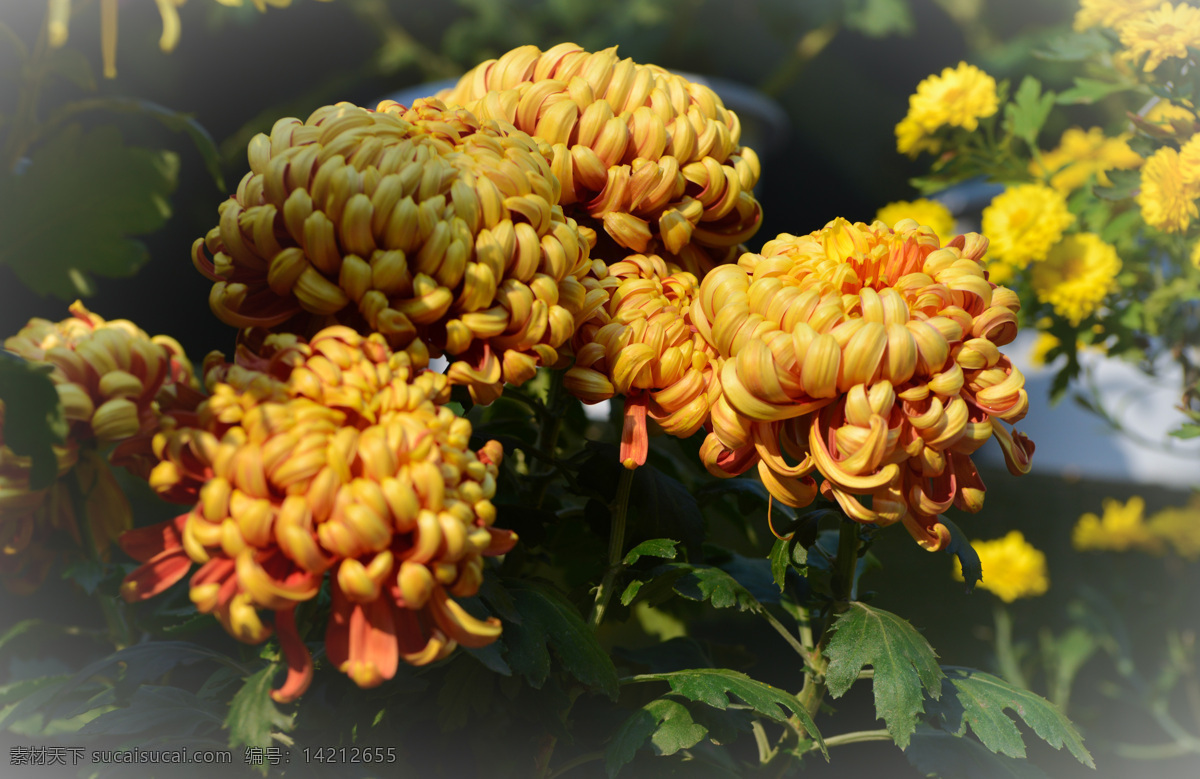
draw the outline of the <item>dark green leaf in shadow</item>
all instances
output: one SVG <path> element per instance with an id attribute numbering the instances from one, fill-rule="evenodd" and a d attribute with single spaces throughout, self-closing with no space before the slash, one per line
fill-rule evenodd
<path id="1" fill-rule="evenodd" d="M 605 753 L 605 765 L 608 778 L 613 779 L 620 773 L 622 767 L 633 759 L 637 751 L 649 740 L 657 755 L 668 756 L 696 745 L 708 732 L 705 727 L 694 722 L 690 713 L 684 705 L 668 698 L 660 698 L 645 705 L 625 721 L 614 736 Z"/>
<path id="2" fill-rule="evenodd" d="M 32 457 L 29 487 L 34 490 L 44 489 L 53 484 L 58 474 L 58 462 L 52 447 L 63 443 L 67 434 L 67 425 L 55 386 L 49 375 L 53 366 L 32 364 L 7 352 L 0 351 L 0 402 L 5 406 L 2 441 L 15 455 Z"/>

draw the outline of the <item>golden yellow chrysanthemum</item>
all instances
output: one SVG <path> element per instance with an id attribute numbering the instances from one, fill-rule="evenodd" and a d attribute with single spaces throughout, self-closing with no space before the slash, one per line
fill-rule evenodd
<path id="1" fill-rule="evenodd" d="M 1079 551 L 1123 551 L 1134 549 L 1160 554 L 1164 551 L 1163 540 L 1151 533 L 1144 519 L 1145 501 L 1139 496 L 1134 496 L 1124 505 L 1114 499 L 1108 498 L 1103 501 L 1103 517 L 1088 512 L 1080 517 L 1072 533 L 1072 545 Z"/>
<path id="2" fill-rule="evenodd" d="M 1100 26 L 1116 29 L 1125 21 L 1143 12 L 1151 10 L 1159 4 L 1162 0 L 1080 0 L 1080 8 L 1074 19 L 1074 30 L 1083 31 L 1092 27 Z"/>
<path id="3" fill-rule="evenodd" d="M 1148 225 L 1164 232 L 1181 232 L 1187 229 L 1192 220 L 1200 216 L 1196 201 L 1200 194 L 1200 177 L 1194 178 L 1190 175 L 1191 171 L 1185 168 L 1179 152 L 1170 147 L 1164 147 L 1155 152 L 1143 166 L 1140 191 L 1136 197 L 1143 218 Z"/>
<path id="4" fill-rule="evenodd" d="M 1121 56 L 1128 61 L 1136 62 L 1143 56 L 1147 57 L 1143 68 L 1144 72 L 1152 72 L 1167 58 L 1188 58 L 1188 47 L 1200 46 L 1200 9 L 1183 3 L 1176 5 L 1166 2 L 1154 9 L 1137 12 L 1121 21 L 1118 30 L 1121 42 L 1125 49 Z"/>
<path id="5" fill-rule="evenodd" d="M 1021 532 L 1014 530 L 1002 538 L 991 540 L 972 540 L 971 544 L 981 560 L 982 576 L 977 587 L 990 591 L 1006 603 L 1011 603 L 1017 599 L 1040 596 L 1048 592 L 1049 584 L 1045 554 L 1027 542 Z M 961 564 L 956 556 L 954 562 L 954 578 L 958 581 L 964 581 Z"/>
<path id="6" fill-rule="evenodd" d="M 1190 131 L 1195 125 L 1197 118 L 1194 111 L 1186 107 L 1172 103 L 1164 99 L 1158 99 L 1146 113 L 1142 119 L 1146 122 L 1159 127 L 1167 133 L 1177 134 Z"/>
<path id="7" fill-rule="evenodd" d="M 1085 185 L 1095 176 L 1095 182 L 1105 187 L 1112 183 L 1104 173 L 1109 170 L 1137 168 L 1143 160 L 1128 145 L 1129 134 L 1108 138 L 1101 128 L 1093 127 L 1085 131 L 1077 127 L 1066 130 L 1063 134 L 1058 147 L 1041 155 L 1042 165 L 1035 160 L 1030 163 L 1030 172 L 1040 178 L 1050 175 L 1049 185 L 1064 193 L 1069 193 Z"/>
<path id="8" fill-rule="evenodd" d="M 211 394 L 193 414 L 178 414 L 153 441 L 159 461 L 148 481 L 161 495 L 192 507 L 176 519 L 123 534 L 121 548 L 144 565 L 127 575 L 121 592 L 128 601 L 150 598 L 183 578 L 197 564 L 188 593 L 199 611 L 214 614 L 231 635 L 246 643 L 259 643 L 272 632 L 259 613 L 270 610 L 290 671 L 275 700 L 294 701 L 311 681 L 313 662 L 295 627 L 294 609 L 317 595 L 328 572 L 333 607 L 325 638 L 327 658 L 362 687 L 376 686 L 396 673 L 400 660 L 421 666 L 446 656 L 459 644 L 480 648 L 500 636 L 500 622 L 473 618 L 453 598 L 475 595 L 483 577 L 482 556 L 506 553 L 516 541 L 514 534 L 491 527 L 497 513 L 492 503 L 502 448 L 492 440 L 476 453 L 470 449 L 471 424 L 443 405 L 449 398 L 448 377 L 425 370 L 428 355 L 418 341 L 408 351 L 392 351 L 380 333 L 364 338 L 346 327 L 322 329 L 309 343 L 291 334 L 255 335 L 256 351 L 243 346 L 232 366 L 210 356 L 204 369 Z"/>
<path id="9" fill-rule="evenodd" d="M 775 498 L 790 506 L 806 506 L 819 492 L 813 472 L 825 477 L 819 489 L 856 521 L 883 525 L 901 521 L 924 548 L 937 550 L 949 543 L 949 532 L 937 517 L 953 505 L 973 513 L 982 507 L 985 488 L 969 456 L 994 435 L 1013 474 L 1028 472 L 1034 445 L 1021 434 L 1011 434 L 1001 422 L 1016 423 L 1029 407 L 1023 376 L 999 350 L 1015 338 L 1019 301 L 1014 292 L 987 282 L 981 262 L 988 240 L 977 234 L 960 235 L 943 248 L 931 229 L 903 219 L 892 230 L 879 221 L 869 226 L 840 219 L 807 236 L 782 235 L 764 246 L 761 254 L 745 253 L 736 265 L 719 266 L 704 278 L 692 318 L 699 333 L 722 357 L 721 391 L 711 411 L 712 432 L 700 452 L 710 472 L 723 477 L 743 472 L 758 461 L 759 476 Z"/>
<path id="10" fill-rule="evenodd" d="M 1170 545 L 1179 556 L 1192 561 L 1200 559 L 1200 497 L 1194 496 L 1186 506 L 1167 508 L 1152 516 L 1148 521 L 1148 527 L 1150 534 Z"/>
<path id="11" fill-rule="evenodd" d="M 606 286 L 612 289 L 610 301 L 578 332 L 575 339 L 576 363 L 565 375 L 563 386 L 586 403 L 596 403 L 619 394 L 625 398 L 625 425 L 620 456 L 627 468 L 644 464 L 648 445 L 645 419 L 647 415 L 674 436 L 689 437 L 707 421 L 711 405 L 720 390 L 716 353 L 691 324 L 700 284 L 692 274 L 677 269 L 656 256 L 633 255 L 607 268 Z"/>
<path id="12" fill-rule="evenodd" d="M 219 319 L 239 327 L 261 326 L 306 334 L 333 323 L 382 334 L 398 349 L 417 339 L 451 358 L 450 379 L 469 387 L 478 402 L 491 402 L 505 382 L 520 384 L 532 377 L 539 365 L 556 365 L 560 349 L 606 297 L 601 289 L 589 291 L 581 280 L 592 270 L 587 253 L 596 235 L 562 214 L 559 179 L 551 172 L 549 146 L 521 132 L 430 99 L 416 101 L 411 109 L 386 100 L 375 112 L 345 103 L 320 108 L 304 122 L 291 118 L 278 120 L 269 135 L 258 134 L 249 145 L 250 171 L 242 180 L 235 195 L 220 205 L 220 224 L 192 246 L 195 266 L 214 282 L 209 303 Z"/>
<path id="13" fill-rule="evenodd" d="M 990 241 L 988 269 L 994 282 L 1003 283 L 1009 281 L 1016 270 L 1023 269 L 1031 262 L 1044 259 L 1049 251 L 1061 238 L 1065 229 L 1074 222 L 1075 217 L 1069 212 L 1065 198 L 1059 191 L 1041 184 L 1023 184 L 1010 187 L 992 200 L 982 213 L 982 230 Z"/>
<path id="14" fill-rule="evenodd" d="M 912 201 L 899 201 L 890 203 L 877 211 L 876 219 L 892 227 L 903 219 L 912 219 L 919 224 L 932 228 L 941 242 L 946 243 L 954 236 L 954 218 L 948 208 L 939 201 L 923 198 Z"/>
<path id="15" fill-rule="evenodd" d="M 977 128 L 979 120 L 995 114 L 999 107 L 995 79 L 975 66 L 962 62 L 954 68 L 945 68 L 940 75 L 930 76 L 919 83 L 914 94 L 910 96 L 908 113 L 896 127 L 898 151 L 915 157 L 920 150 L 936 150 L 940 146 L 931 136 L 943 127 L 960 127 L 971 132 Z"/>
<path id="16" fill-rule="evenodd" d="M 1080 233 L 1067 236 L 1052 248 L 1045 260 L 1034 264 L 1032 268 L 1031 283 L 1039 302 L 1051 304 L 1056 313 L 1065 318 L 1074 326 L 1095 311 L 1107 295 L 1116 289 L 1115 279 L 1121 268 L 1121 262 L 1114 247 L 1092 233 Z"/>
<path id="17" fill-rule="evenodd" d="M 617 56 L 615 47 L 591 54 L 571 42 L 543 51 L 534 46 L 523 46 L 481 64 L 463 76 L 455 87 L 439 95 L 447 102 L 465 107 L 483 118 L 509 123 L 549 144 L 553 150 L 552 169 L 562 183 L 562 204 L 567 215 L 605 232 L 623 249 L 603 258 L 612 263 L 630 253 L 658 254 L 699 276 L 716 262 L 731 261 L 739 244 L 753 236 L 761 223 L 761 210 L 752 191 L 761 171 L 756 153 L 740 144 L 740 121 L 711 89 L 652 65 L 642 65 Z"/>

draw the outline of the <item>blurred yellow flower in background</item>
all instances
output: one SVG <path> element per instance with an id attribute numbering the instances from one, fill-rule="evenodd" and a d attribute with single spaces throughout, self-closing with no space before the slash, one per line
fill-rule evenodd
<path id="1" fill-rule="evenodd" d="M 1031 278 L 1032 286 L 1040 302 L 1052 305 L 1056 313 L 1065 318 L 1074 326 L 1096 310 L 1107 295 L 1116 289 L 1115 279 L 1121 268 L 1121 262 L 1115 248 L 1092 233 L 1081 233 L 1068 236 L 1053 247 L 1044 261 L 1033 264 Z"/>
<path id="2" fill-rule="evenodd" d="M 1192 561 L 1200 560 L 1200 495 L 1194 495 L 1187 505 L 1182 507 L 1169 507 L 1152 516 L 1148 521 L 1149 532 L 1155 537 L 1169 544 L 1178 555 Z"/>
<path id="3" fill-rule="evenodd" d="M 898 201 L 887 204 L 877 211 L 876 219 L 883 222 L 892 229 L 902 219 L 911 218 L 919 224 L 932 228 L 942 243 L 946 243 L 955 236 L 954 229 L 955 220 L 949 209 L 938 201 L 925 198 L 920 198 L 913 201 Z"/>
<path id="4" fill-rule="evenodd" d="M 1106 498 L 1103 502 L 1103 517 L 1088 512 L 1081 516 L 1073 530 L 1072 539 L 1073 546 L 1080 551 L 1122 551 L 1137 549 L 1160 554 L 1164 549 L 1162 541 L 1151 533 L 1144 519 L 1145 501 L 1139 496 L 1134 496 L 1124 505 L 1112 498 Z"/>
<path id="5" fill-rule="evenodd" d="M 1085 131 L 1075 126 L 1064 132 L 1056 149 L 1042 153 L 1040 166 L 1035 158 L 1030 164 L 1030 172 L 1037 177 L 1050 176 L 1049 184 L 1065 194 L 1084 186 L 1094 176 L 1097 183 L 1103 186 L 1112 184 L 1104 172 L 1114 169 L 1129 169 L 1138 167 L 1144 160 L 1128 146 L 1129 133 L 1114 137 L 1107 137 L 1101 128 L 1093 127 Z"/>
<path id="6" fill-rule="evenodd" d="M 971 132 L 977 128 L 979 119 L 986 118 L 996 113 L 999 106 L 995 79 L 975 66 L 960 62 L 955 68 L 944 68 L 941 74 L 928 77 L 919 83 L 914 94 L 910 96 L 908 114 L 896 127 L 898 151 L 913 156 L 923 149 L 934 151 L 939 147 L 928 138 L 943 127 L 960 127 Z"/>
<path id="7" fill-rule="evenodd" d="M 1136 198 L 1144 220 L 1149 225 L 1164 232 L 1183 232 L 1200 213 L 1195 202 L 1200 193 L 1200 178 L 1193 175 L 1180 152 L 1170 147 L 1164 147 L 1155 152 L 1146 162 L 1143 168 L 1140 191 Z M 1190 152 L 1190 142 L 1183 147 Z"/>
<path id="8" fill-rule="evenodd" d="M 1148 55 L 1143 68 L 1144 72 L 1152 72 L 1167 58 L 1187 58 L 1189 46 L 1200 46 L 1200 9 L 1184 4 L 1173 5 L 1168 2 L 1164 2 L 1154 10 L 1140 11 L 1122 20 L 1118 26 L 1121 42 L 1126 48 L 1121 57 L 1131 62 L 1136 62 L 1144 55 Z"/>
<path id="9" fill-rule="evenodd" d="M 971 545 L 979 556 L 983 574 L 978 586 L 993 593 L 1007 604 L 1019 599 L 1043 595 L 1048 591 L 1049 583 L 1045 554 L 1026 541 L 1020 531 L 1012 530 L 1003 538 L 985 541 L 973 540 Z M 954 562 L 954 578 L 958 581 L 964 581 L 961 564 L 956 556 Z"/>
<path id="10" fill-rule="evenodd" d="M 1081 0 L 1080 9 L 1076 14 L 1074 21 L 1074 29 L 1080 32 L 1097 25 L 1115 29 L 1124 22 L 1138 14 L 1156 7 L 1162 0 Z"/>
<path id="11" fill-rule="evenodd" d="M 988 268 L 992 282 L 1002 284 L 1010 281 L 1016 270 L 1023 269 L 1031 262 L 1044 259 L 1052 247 L 1060 240 L 1065 229 L 1073 223 L 1075 218 L 1069 211 L 1063 193 L 1042 184 L 1023 184 L 1010 187 L 994 198 L 982 212 L 982 230 L 990 242 Z"/>
<path id="12" fill-rule="evenodd" d="M 1178 133 L 1197 122 L 1195 112 L 1183 106 L 1177 105 L 1164 99 L 1160 99 L 1154 103 L 1142 118 L 1146 122 L 1156 125 L 1168 133 Z"/>

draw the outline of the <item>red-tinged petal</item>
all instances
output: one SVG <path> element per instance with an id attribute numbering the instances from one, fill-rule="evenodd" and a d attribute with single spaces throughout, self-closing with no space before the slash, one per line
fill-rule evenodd
<path id="1" fill-rule="evenodd" d="M 496 556 L 505 554 L 513 548 L 519 540 L 517 534 L 510 530 L 488 527 L 487 530 L 491 536 L 491 540 L 488 546 L 483 550 L 482 554 L 486 556 Z"/>
<path id="2" fill-rule="evenodd" d="M 920 546 L 928 551 L 937 552 L 949 545 L 951 538 L 949 529 L 941 522 L 937 516 L 919 515 L 910 512 L 903 519 L 903 523 L 914 539 Z"/>
<path id="3" fill-rule="evenodd" d="M 275 612 L 275 628 L 288 665 L 287 675 L 282 686 L 271 692 L 272 699 L 279 703 L 290 703 L 299 698 L 309 687 L 313 677 L 313 663 L 311 655 L 303 642 L 299 637 L 294 621 L 294 609 L 290 608 Z"/>
<path id="4" fill-rule="evenodd" d="M 645 464 L 648 452 L 648 436 L 646 428 L 647 396 L 643 391 L 626 397 L 625 409 L 620 451 L 620 460 L 626 468 L 632 469 Z"/>
<path id="5" fill-rule="evenodd" d="M 398 666 L 399 654 L 392 613 L 393 606 L 382 598 L 365 604 L 352 603 L 333 581 L 333 607 L 326 637 L 326 650 L 331 661 L 362 688 L 373 687 L 394 676 Z"/>
<path id="6" fill-rule="evenodd" d="M 146 599 L 162 592 L 185 577 L 193 563 L 181 547 L 163 551 L 126 576 L 121 586 L 122 597 L 129 603 Z"/>
<path id="7" fill-rule="evenodd" d="M 451 640 L 437 627 L 427 624 L 430 620 L 427 615 L 427 610 L 416 612 L 401 608 L 395 611 L 398 645 L 401 657 L 408 664 L 420 667 L 442 658 L 457 646 L 455 642 Z"/>
<path id="8" fill-rule="evenodd" d="M 188 515 L 185 513 L 167 521 L 143 528 L 128 530 L 121 534 L 118 540 L 119 547 L 128 555 L 139 562 L 146 563 L 156 556 L 167 550 L 182 548 L 182 531 Z"/>

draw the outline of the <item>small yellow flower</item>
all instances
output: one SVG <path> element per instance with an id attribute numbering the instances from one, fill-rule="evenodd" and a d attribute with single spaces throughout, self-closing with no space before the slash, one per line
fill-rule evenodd
<path id="1" fill-rule="evenodd" d="M 1144 55 L 1148 55 L 1143 68 L 1144 72 L 1152 72 L 1167 58 L 1187 58 L 1188 47 L 1200 45 L 1200 9 L 1183 4 L 1175 5 L 1165 1 L 1157 9 L 1140 12 L 1125 19 L 1119 26 L 1120 41 L 1126 48 L 1121 57 L 1134 63 Z"/>
<path id="2" fill-rule="evenodd" d="M 1169 544 L 1178 555 L 1192 561 L 1200 559 L 1200 497 L 1194 496 L 1188 505 L 1183 507 L 1171 507 L 1159 512 L 1148 520 L 1149 532 L 1155 537 Z"/>
<path id="3" fill-rule="evenodd" d="M 1116 29 L 1124 22 L 1139 14 L 1155 7 L 1161 0 L 1081 0 L 1079 9 L 1074 20 L 1074 29 L 1081 32 L 1092 27 L 1100 26 Z"/>
<path id="4" fill-rule="evenodd" d="M 936 150 L 937 144 L 926 138 L 944 127 L 960 127 L 971 132 L 977 128 L 979 120 L 995 114 L 999 106 L 995 79 L 975 66 L 961 62 L 954 68 L 945 68 L 940 75 L 930 76 L 919 83 L 914 94 L 910 96 L 908 114 L 896 127 L 898 151 L 914 156 L 922 149 Z"/>
<path id="5" fill-rule="evenodd" d="M 1165 549 L 1162 540 L 1151 533 L 1144 520 L 1145 502 L 1140 496 L 1134 496 L 1124 505 L 1114 499 L 1108 498 L 1103 501 L 1103 517 L 1087 512 L 1080 517 L 1073 531 L 1072 538 L 1073 546 L 1080 551 L 1123 551 L 1134 549 L 1160 554 Z"/>
<path id="6" fill-rule="evenodd" d="M 877 211 L 876 219 L 883 222 L 889 227 L 894 228 L 896 223 L 902 219 L 911 218 L 919 224 L 932 228 L 942 243 L 948 243 L 954 236 L 954 218 L 948 208 L 938 201 L 921 198 L 913 201 L 899 201 L 890 203 Z"/>
<path id="7" fill-rule="evenodd" d="M 1029 361 L 1031 365 L 1041 367 L 1047 365 L 1047 355 L 1061 343 L 1060 339 L 1046 332 L 1039 332 L 1036 340 L 1029 354 Z"/>
<path id="8" fill-rule="evenodd" d="M 1185 168 L 1179 152 L 1169 146 L 1160 149 L 1146 161 L 1142 172 L 1141 187 L 1137 199 L 1143 218 L 1148 225 L 1164 232 L 1183 232 L 1200 213 L 1195 202 L 1200 193 L 1200 183 L 1188 175 L 1190 168 Z M 1190 141 L 1184 148 L 1191 147 Z"/>
<path id="9" fill-rule="evenodd" d="M 990 239 L 989 269 L 992 273 L 992 280 L 1001 283 L 1006 282 L 1004 265 L 1021 270 L 1031 262 L 1044 259 L 1052 247 L 1060 240 L 1065 229 L 1073 223 L 1074 217 L 1068 210 L 1065 198 L 1059 191 L 1040 184 L 1023 184 L 1008 188 L 994 199 L 982 212 L 982 231 Z"/>
<path id="10" fill-rule="evenodd" d="M 1105 174 L 1107 170 L 1137 168 L 1142 162 L 1142 158 L 1129 147 L 1127 141 L 1130 135 L 1126 134 L 1116 137 L 1106 137 L 1101 128 L 1093 127 L 1085 131 L 1078 127 L 1065 130 L 1057 148 L 1042 155 L 1042 166 L 1035 161 L 1030 162 L 1030 172 L 1039 178 L 1050 174 L 1049 185 L 1065 194 L 1084 186 L 1094 176 L 1097 183 L 1108 187 L 1111 183 Z"/>
<path id="11" fill-rule="evenodd" d="M 1122 267 L 1115 248 L 1092 233 L 1069 235 L 1053 247 L 1044 261 L 1034 264 L 1031 277 L 1033 288 L 1040 302 L 1052 305 L 1056 313 L 1065 318 L 1074 326 L 1097 309 L 1107 294 L 1115 289 L 1115 277 Z"/>
<path id="12" fill-rule="evenodd" d="M 980 558 L 983 575 L 977 586 L 993 593 L 1007 604 L 1021 598 L 1045 595 L 1049 587 L 1045 554 L 1027 542 L 1020 531 L 1012 530 L 1004 538 L 986 541 L 974 540 L 970 543 Z M 955 558 L 954 579 L 964 581 L 960 562 Z"/>
<path id="13" fill-rule="evenodd" d="M 1166 100 L 1159 100 L 1146 113 L 1143 120 L 1157 126 L 1169 133 L 1178 133 L 1195 123 L 1197 118 L 1194 112 L 1186 107 L 1174 104 Z"/>

